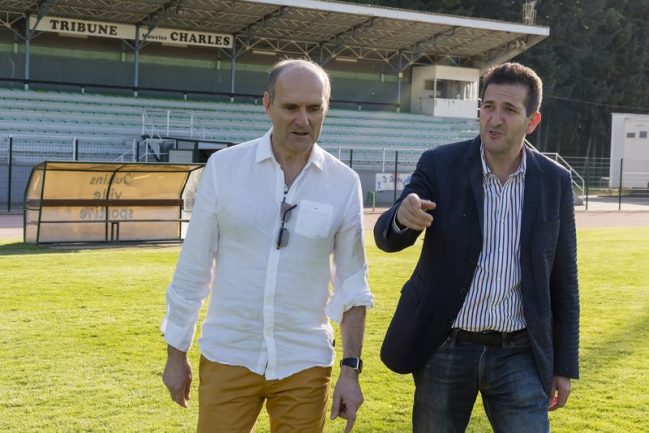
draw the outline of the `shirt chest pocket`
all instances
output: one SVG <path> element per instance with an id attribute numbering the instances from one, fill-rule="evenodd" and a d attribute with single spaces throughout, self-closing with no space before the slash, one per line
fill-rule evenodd
<path id="1" fill-rule="evenodd" d="M 297 207 L 298 212 L 295 230 L 297 234 L 310 238 L 323 238 L 329 236 L 333 215 L 333 206 L 327 203 L 323 203 L 306 200 L 302 200 Z"/>

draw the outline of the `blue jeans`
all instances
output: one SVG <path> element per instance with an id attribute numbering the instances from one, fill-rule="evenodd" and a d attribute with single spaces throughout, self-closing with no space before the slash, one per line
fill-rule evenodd
<path id="1" fill-rule="evenodd" d="M 546 433 L 550 431 L 547 407 L 549 400 L 545 392 L 534 361 L 527 334 L 523 333 L 502 346 L 488 346 L 457 340 L 449 336 L 424 367 L 413 373 L 415 384 L 415 395 L 413 411 L 413 433 L 456 433 L 465 432 L 478 392 L 481 393 L 485 411 L 495 433 Z"/>

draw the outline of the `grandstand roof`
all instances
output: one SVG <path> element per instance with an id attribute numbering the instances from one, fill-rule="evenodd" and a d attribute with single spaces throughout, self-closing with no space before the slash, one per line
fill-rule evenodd
<path id="1" fill-rule="evenodd" d="M 303 56 L 307 55 L 324 64 L 337 57 L 387 62 L 396 70 L 402 70 L 411 65 L 443 63 L 482 68 L 508 60 L 549 36 L 549 28 L 498 21 L 468 18 L 398 9 L 375 7 L 330 1 L 304 0 L 70 0 L 5 0 L 0 3 L 0 21 L 20 33 L 25 14 L 100 21 L 134 25 L 139 24 L 151 29 L 158 27 L 207 32 L 216 32 L 236 35 L 237 54 L 252 50 Z"/>

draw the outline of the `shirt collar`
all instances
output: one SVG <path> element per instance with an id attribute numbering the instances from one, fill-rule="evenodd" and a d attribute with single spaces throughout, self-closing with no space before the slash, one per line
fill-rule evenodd
<path id="1" fill-rule="evenodd" d="M 271 139 L 272 129 L 271 127 L 261 139 L 257 147 L 255 162 L 258 163 L 270 159 L 274 159 L 274 155 L 272 151 Z M 312 164 L 320 170 L 324 169 L 323 168 L 325 157 L 324 150 L 315 142 L 305 168 L 308 168 Z"/>
<path id="2" fill-rule="evenodd" d="M 510 175 L 510 177 L 517 177 L 525 174 L 526 170 L 527 153 L 524 145 L 521 150 L 522 156 L 520 164 L 518 168 L 515 172 Z M 483 176 L 486 177 L 494 173 L 491 170 L 486 161 L 484 150 L 484 146 L 481 141 L 480 148 L 480 154 L 482 166 Z"/>

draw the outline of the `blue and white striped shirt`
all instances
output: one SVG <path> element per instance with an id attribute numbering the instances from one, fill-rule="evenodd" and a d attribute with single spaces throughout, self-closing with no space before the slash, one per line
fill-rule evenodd
<path id="1" fill-rule="evenodd" d="M 521 295 L 520 234 L 526 166 L 526 155 L 523 150 L 520 166 L 517 171 L 510 175 L 503 186 L 487 164 L 484 155 L 484 149 L 481 144 L 481 157 L 483 170 L 484 216 L 483 245 L 468 294 L 452 327 L 474 332 L 489 331 L 512 332 L 526 327 L 523 311 Z"/>

